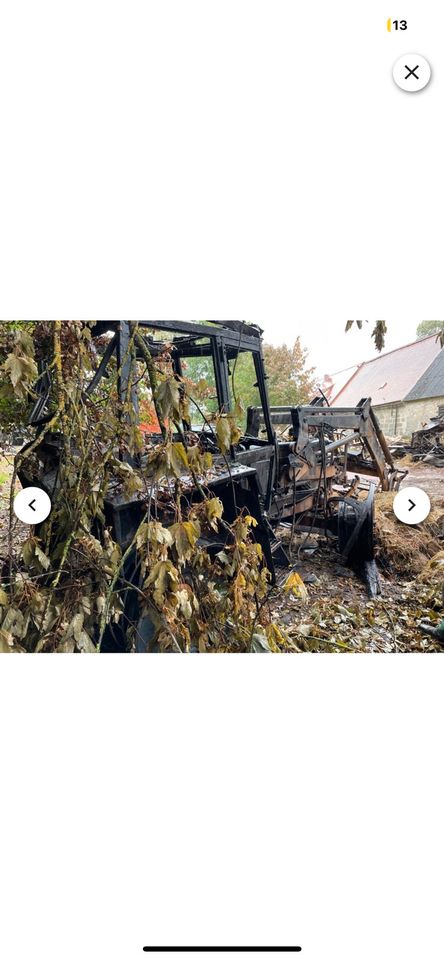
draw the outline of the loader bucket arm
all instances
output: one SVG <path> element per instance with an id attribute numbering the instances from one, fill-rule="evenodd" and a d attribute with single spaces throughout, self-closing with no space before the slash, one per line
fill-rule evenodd
<path id="1" fill-rule="evenodd" d="M 382 488 L 384 490 L 397 489 L 404 473 L 396 468 L 386 440 L 374 410 L 371 405 L 370 400 L 363 401 L 368 407 L 368 416 L 365 421 L 366 429 L 364 436 L 365 444 L 373 461 L 375 464 Z"/>
<path id="2" fill-rule="evenodd" d="M 316 405 L 301 406 L 293 408 L 293 433 L 295 437 L 297 451 L 301 454 L 309 447 L 314 428 L 321 428 L 327 431 L 348 431 L 343 437 L 326 444 L 326 451 L 330 452 L 346 445 L 359 437 L 370 458 L 350 457 L 350 464 L 357 473 L 370 474 L 378 477 L 382 490 L 397 489 L 405 472 L 396 468 L 387 443 L 369 399 L 364 397 L 356 407 L 327 407 Z"/>

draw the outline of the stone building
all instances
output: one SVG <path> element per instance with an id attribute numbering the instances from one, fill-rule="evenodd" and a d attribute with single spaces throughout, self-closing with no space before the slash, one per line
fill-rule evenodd
<path id="1" fill-rule="evenodd" d="M 368 361 L 326 377 L 323 387 L 330 404 L 336 407 L 354 406 L 363 398 L 370 397 L 383 430 L 388 437 L 402 436 L 409 439 L 413 431 L 420 429 L 433 417 L 444 414 L 444 352 L 434 334 L 378 356 Z"/>

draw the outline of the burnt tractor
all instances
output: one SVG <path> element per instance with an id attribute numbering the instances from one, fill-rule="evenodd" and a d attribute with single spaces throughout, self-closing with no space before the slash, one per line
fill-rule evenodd
<path id="1" fill-rule="evenodd" d="M 277 566 L 291 562 L 278 534 L 284 524 L 291 529 L 291 540 L 297 534 L 322 534 L 335 543 L 341 559 L 361 572 L 371 596 L 379 590 L 374 551 L 374 498 L 376 489 L 397 490 L 406 471 L 397 470 L 369 399 L 364 398 L 353 408 L 330 407 L 322 394 L 303 406 L 270 407 L 262 347 L 262 331 L 254 325 L 233 321 L 210 323 L 143 321 L 137 326 L 141 337 L 131 351 L 127 348 L 131 341 L 131 323 L 126 321 L 100 321 L 93 326 L 92 337 L 97 344 L 97 364 L 86 389 L 92 400 L 113 361 L 117 365 L 120 408 L 128 411 L 128 400 L 137 417 L 138 389 L 131 374 L 131 364 L 162 356 L 168 340 L 172 369 L 178 380 L 196 370 L 212 388 L 212 410 L 226 413 L 234 409 L 236 397 L 236 366 L 242 363 L 256 391 L 257 403 L 248 407 L 241 436 L 225 456 L 220 453 L 210 418 L 202 411 L 181 424 L 177 440 L 198 435 L 200 447 L 213 454 L 213 471 L 206 485 L 223 503 L 225 519 L 230 522 L 244 509 L 258 521 L 254 531 L 274 580 Z M 105 502 L 105 519 L 122 550 L 126 550 L 146 513 L 146 504 L 139 493 L 125 497 L 119 489 L 109 490 Z M 57 488 L 60 436 L 43 432 L 38 454 L 39 472 L 31 471 L 25 458 L 19 470 L 22 486 L 38 485 L 53 497 Z M 39 433 L 47 422 L 52 385 L 52 369 L 41 360 L 35 403 L 28 423 Z M 139 621 L 137 590 L 126 592 L 125 622 L 137 622 L 137 650 L 152 649 L 153 627 L 148 618 Z M 127 648 L 123 627 L 109 628 L 102 650 L 123 651 Z M 125 580 L 137 587 L 137 562 L 130 555 L 124 572 Z M 204 544 L 210 551 L 223 549 L 223 533 Z M 151 429 L 150 441 L 163 441 L 159 425 Z M 143 470 L 143 452 L 139 463 Z"/>

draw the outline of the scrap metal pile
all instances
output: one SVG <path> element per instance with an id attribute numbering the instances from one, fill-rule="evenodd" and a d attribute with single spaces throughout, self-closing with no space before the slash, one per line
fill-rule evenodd
<path id="1" fill-rule="evenodd" d="M 438 467 L 444 467 L 444 417 L 434 418 L 422 429 L 412 434 L 411 447 L 412 457 L 414 461 L 423 461 Z"/>
<path id="2" fill-rule="evenodd" d="M 436 467 L 444 467 L 444 416 L 432 417 L 423 428 L 413 432 L 410 443 L 404 441 L 402 437 L 392 439 L 389 443 L 389 448 L 393 459 L 399 459 L 408 456 L 415 462 L 424 462 Z"/>

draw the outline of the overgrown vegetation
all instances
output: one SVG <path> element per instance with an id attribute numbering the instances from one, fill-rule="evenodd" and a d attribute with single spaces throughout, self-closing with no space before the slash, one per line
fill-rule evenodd
<path id="1" fill-rule="evenodd" d="M 126 635 L 128 650 L 136 649 L 139 625 L 148 620 L 151 625 L 151 648 L 186 652 L 278 650 L 287 648 L 286 636 L 272 623 L 267 603 L 269 576 L 259 543 L 254 540 L 255 519 L 243 510 L 230 524 L 224 517 L 222 503 L 207 486 L 213 467 L 212 456 L 201 446 L 198 435 L 185 438 L 181 425 L 193 405 L 204 409 L 209 384 L 172 374 L 169 342 L 156 362 L 146 350 L 143 361 L 135 362 L 135 346 L 143 347 L 137 323 L 132 324 L 128 354 L 121 362 L 131 361 L 131 377 L 126 402 L 119 405 L 117 383 L 122 371 L 115 363 L 108 378 L 101 381 L 94 398 L 86 391 L 99 359 L 91 337 L 91 323 L 67 322 L 24 324 L 2 331 L 2 428 L 8 429 L 31 401 L 39 359 L 48 360 L 54 383 L 46 419 L 37 436 L 17 455 L 10 487 L 9 517 L 0 593 L 0 645 L 3 652 L 99 652 L 108 632 L 118 628 Z M 17 474 L 40 475 L 44 444 L 50 441 L 58 447 L 58 461 L 49 519 L 17 546 L 12 503 Z M 108 496 L 135 497 L 143 506 L 143 520 L 123 550 L 107 522 L 106 503 Z M 236 414 L 208 412 L 207 417 L 223 458 L 239 436 Z M 153 407 L 162 436 L 155 438 L 140 429 L 131 400 L 132 385 L 143 380 L 147 383 L 145 419 Z M 138 605 L 136 622 L 125 622 L 129 591 Z M 203 544 L 217 533 L 223 546 L 212 553 Z"/>
<path id="2" fill-rule="evenodd" d="M 0 432 L 7 432 L 21 427 L 26 420 L 28 393 L 26 384 L 37 378 L 37 369 L 34 358 L 33 346 L 31 338 L 34 324 L 21 324 L 17 323 L 0 324 L 0 367 L 2 374 L 0 381 Z"/>
<path id="3" fill-rule="evenodd" d="M 137 649 L 141 636 L 149 650 L 215 652 L 413 650 L 439 650 L 436 642 L 422 634 L 417 622 L 424 613 L 432 624 L 442 616 L 442 503 L 419 535 L 394 523 L 389 493 L 378 496 L 376 533 L 381 571 L 386 578 L 383 595 L 369 602 L 359 577 L 339 566 L 334 548 L 320 537 L 315 545 L 302 531 L 296 552 L 309 551 L 301 573 L 284 571 L 273 589 L 256 534 L 256 520 L 244 509 L 228 519 L 212 485 L 220 460 L 229 469 L 231 444 L 236 444 L 240 434 L 243 357 L 231 362 L 232 411 L 217 412 L 213 384 L 204 378 L 205 368 L 200 361 L 184 364 L 183 376 L 173 372 L 169 340 L 155 358 L 141 348 L 139 325 L 132 323 L 129 347 L 118 368 L 116 359 L 93 393 L 87 392 L 108 341 L 91 336 L 93 323 L 0 324 L 2 383 L 0 403 L 1 428 L 5 433 L 26 421 L 43 358 L 50 366 L 52 385 L 40 427 L 27 432 L 28 441 L 13 463 L 8 455 L 0 458 L 0 652 L 94 652 L 108 649 L 109 636 L 119 632 L 129 652 Z M 12 499 L 20 485 L 17 477 L 48 477 L 48 451 L 57 450 L 51 482 L 53 509 L 46 523 L 29 532 L 13 518 Z M 119 540 L 109 518 L 109 501 L 137 503 L 140 518 L 126 541 Z M 198 430 L 183 430 L 183 421 L 194 422 L 194 410 L 214 442 L 215 457 L 208 451 Z M 132 367 L 127 400 L 119 401 L 118 379 L 128 358 Z M 132 385 L 137 385 L 140 402 L 139 416 L 130 398 Z M 273 398 L 285 403 L 285 394 Z"/>

